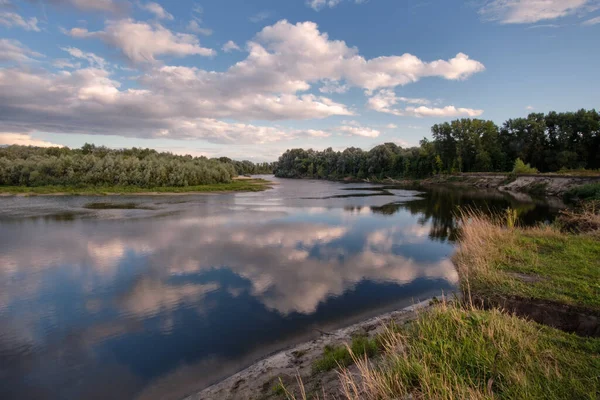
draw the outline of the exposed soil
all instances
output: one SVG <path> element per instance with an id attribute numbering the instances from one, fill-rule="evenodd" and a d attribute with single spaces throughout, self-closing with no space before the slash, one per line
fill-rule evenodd
<path id="1" fill-rule="evenodd" d="M 581 336 L 600 337 L 600 312 L 595 310 L 572 306 L 555 302 L 537 300 L 513 296 L 509 297 L 495 296 L 489 297 L 476 295 L 473 300 L 475 305 L 481 306 L 486 309 L 495 308 L 500 308 L 524 318 L 568 332 L 575 333 Z"/>
<path id="2" fill-rule="evenodd" d="M 570 189 L 579 186 L 591 183 L 596 183 L 600 182 L 600 177 L 560 175 L 545 174 L 527 175 L 521 175 L 514 177 L 504 174 L 465 173 L 457 175 L 440 175 L 423 181 L 422 183 L 428 185 L 445 184 L 459 186 L 465 186 L 483 188 L 494 188 L 502 191 L 516 193 L 527 193 L 540 196 L 561 196 Z"/>

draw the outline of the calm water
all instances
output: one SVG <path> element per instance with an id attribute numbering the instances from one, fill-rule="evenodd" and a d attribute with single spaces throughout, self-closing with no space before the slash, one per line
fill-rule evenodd
<path id="1" fill-rule="evenodd" d="M 269 353 L 315 336 L 315 328 L 332 329 L 456 288 L 457 277 L 450 259 L 456 234 L 453 213 L 457 206 L 473 205 L 487 209 L 518 208 L 522 221 L 533 223 L 551 218 L 555 208 L 541 202 L 537 204 L 492 192 L 373 190 L 373 186 L 311 181 L 277 180 L 280 184 L 270 192 L 198 196 L 135 197 L 60 197 L 0 198 L 0 399 L 81 399 L 178 398 L 202 388 Z M 89 209 L 91 202 L 119 203 L 130 209 Z"/>

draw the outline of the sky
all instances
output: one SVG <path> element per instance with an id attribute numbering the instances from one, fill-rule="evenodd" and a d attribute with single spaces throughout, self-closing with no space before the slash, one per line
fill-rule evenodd
<path id="1" fill-rule="evenodd" d="M 405 147 L 418 145 L 421 138 L 430 137 L 431 125 L 464 117 L 488 119 L 500 124 L 508 118 L 522 117 L 530 113 L 600 108 L 600 51 L 600 0 L 176 0 L 0 0 L 0 145 L 13 144 L 80 147 L 86 142 L 116 148 L 137 146 L 197 156 L 273 161 L 288 148 L 341 149 L 352 146 L 367 149 L 388 141 Z"/>

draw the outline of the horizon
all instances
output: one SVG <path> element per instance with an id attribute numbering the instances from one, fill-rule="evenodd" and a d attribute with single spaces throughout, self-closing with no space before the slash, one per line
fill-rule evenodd
<path id="1" fill-rule="evenodd" d="M 79 148 L 85 143 L 117 149 L 136 147 L 182 155 L 272 162 L 289 148 L 342 149 L 353 146 L 366 150 L 389 141 L 405 148 L 419 145 L 421 138 L 431 138 L 430 126 L 459 118 L 477 118 L 494 121 L 499 127 L 504 120 L 540 113 L 597 109 L 599 84 L 594 68 L 600 55 L 593 51 L 600 27 L 600 3 L 596 0 L 503 1 L 499 0 L 433 2 L 380 0 L 291 0 L 284 3 L 273 0 L 203 2 L 55 0 L 22 1 L 0 0 L 0 145 L 14 144 Z"/>

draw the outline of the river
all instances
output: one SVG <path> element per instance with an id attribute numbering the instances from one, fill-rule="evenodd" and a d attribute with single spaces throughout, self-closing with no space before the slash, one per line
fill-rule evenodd
<path id="1" fill-rule="evenodd" d="M 277 184 L 272 190 L 256 193 L 170 196 L 50 197 L 0 197 L 0 399 L 176 399 L 200 389 L 279 349 L 318 336 L 317 330 L 334 329 L 457 288 L 457 276 L 450 258 L 454 250 L 457 206 L 490 210 L 517 209 L 522 223 L 530 224 L 550 221 L 557 210 L 545 201 L 532 202 L 496 192 L 436 188 L 413 190 L 306 180 L 281 180 L 271 177 Z"/>

